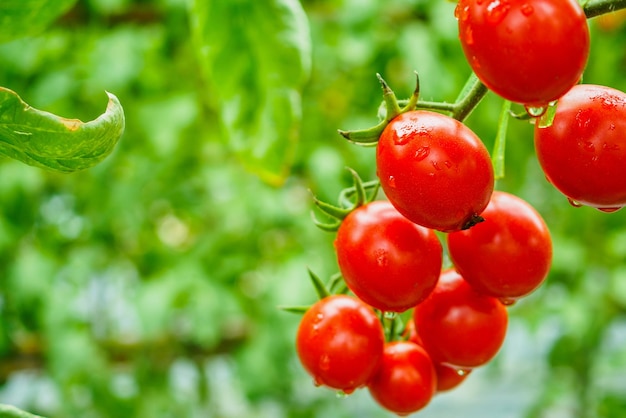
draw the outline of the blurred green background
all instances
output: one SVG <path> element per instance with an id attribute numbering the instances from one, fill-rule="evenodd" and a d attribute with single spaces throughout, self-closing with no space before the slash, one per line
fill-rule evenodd
<path id="1" fill-rule="evenodd" d="M 375 178 L 374 150 L 345 143 L 335 131 L 374 125 L 382 95 L 374 73 L 381 73 L 401 98 L 412 93 L 415 69 L 420 73 L 423 100 L 453 101 L 470 73 L 458 43 L 453 3 L 441 0 L 302 0 L 311 49 L 298 52 L 311 60 L 310 73 L 305 62 L 291 88 L 295 93 L 293 151 L 278 137 L 272 147 L 290 161 L 290 173 L 270 186 L 240 151 L 256 139 L 254 131 L 234 143 L 225 137 L 232 133 L 221 122 L 226 111 L 217 91 L 224 86 L 207 83 L 205 63 L 192 36 L 193 12 L 186 0 L 79 0 L 41 33 L 0 44 L 0 85 L 17 91 L 29 105 L 65 116 L 91 120 L 103 111 L 106 90 L 118 95 L 126 111 L 126 132 L 112 155 L 94 169 L 69 175 L 51 173 L 3 158 L 0 167 L 0 401 L 49 417 L 178 417 L 239 418 L 388 417 L 363 390 L 341 400 L 331 391 L 314 387 L 295 357 L 294 337 L 299 318 L 276 307 L 311 303 L 315 297 L 307 276 L 307 266 L 324 278 L 337 271 L 330 234 L 314 228 L 310 218 L 312 193 L 333 202 L 341 189 L 350 185 L 349 165 L 366 180 Z M 554 266 L 547 282 L 540 290 L 511 308 L 510 331 L 502 351 L 491 364 L 474 372 L 458 390 L 437 396 L 420 417 L 511 418 L 612 417 L 626 416 L 626 211 L 607 214 L 587 208 L 574 208 L 544 180 L 533 153 L 532 128 L 527 122 L 510 121 L 506 155 L 506 177 L 496 187 L 522 196 L 542 213 L 554 237 Z M 619 19 L 592 21 L 592 53 L 584 81 L 626 90 L 626 28 Z M 235 40 L 241 27 L 265 29 L 273 26 L 272 15 L 247 13 L 254 1 L 237 0 L 224 7 L 231 15 L 208 17 L 222 23 L 220 37 Z M 490 93 L 466 122 L 492 148 L 501 100 Z M 246 62 L 262 67 L 267 59 L 261 38 L 254 54 L 244 48 L 226 48 L 212 66 L 227 75 Z M 276 85 L 257 79 L 248 101 L 239 102 L 252 115 Z M 291 64 L 271 61 L 276 71 Z"/>

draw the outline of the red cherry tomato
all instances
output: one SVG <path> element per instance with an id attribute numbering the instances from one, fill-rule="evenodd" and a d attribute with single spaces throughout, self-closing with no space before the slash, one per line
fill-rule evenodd
<path id="1" fill-rule="evenodd" d="M 382 311 L 401 312 L 413 307 L 427 297 L 435 286 L 442 266 L 442 246 L 434 231 L 420 226 L 403 217 L 388 201 L 375 201 L 355 209 L 344 219 L 338 231 L 335 244 L 339 267 L 347 285 L 353 293 L 366 303 Z"/>
<path id="2" fill-rule="evenodd" d="M 551 127 L 535 127 L 535 149 L 540 164 L 548 180 L 575 205 L 586 205 L 610 212 L 618 209 L 626 205 L 626 176 L 624 172 L 626 165 L 626 93 L 607 87 L 595 85 L 577 85 L 558 101 L 555 118 Z"/>
<path id="3" fill-rule="evenodd" d="M 314 379 L 315 385 L 322 385 L 349 393 L 366 384 L 376 370 L 382 357 L 384 344 L 384 332 L 381 324 L 373 309 L 357 299 L 346 295 L 333 295 L 320 300 L 307 310 L 302 318 L 297 332 L 296 345 L 298 356 L 304 368 Z"/>
<path id="4" fill-rule="evenodd" d="M 585 14 L 577 0 L 460 0 L 456 10 L 461 44 L 467 60 L 477 76 L 487 87 L 508 100 L 530 106 L 541 107 L 559 98 L 578 82 L 585 68 L 589 54 L 590 36 Z"/>
<path id="5" fill-rule="evenodd" d="M 482 293 L 499 298 L 505 302 L 511 302 L 530 293 L 540 286 L 548 275 L 552 258 L 552 247 L 550 233 L 542 217 L 530 204 L 518 197 L 504 192 L 495 191 L 490 202 L 483 214 L 485 221 L 468 230 L 448 234 L 447 239 L 449 255 L 457 271 L 473 288 Z"/>
<path id="6" fill-rule="evenodd" d="M 436 389 L 436 377 L 435 370 L 429 356 L 425 350 L 417 344 L 406 341 L 397 341 L 385 344 L 383 357 L 379 368 L 367 385 L 371 396 L 384 408 L 399 415 L 408 415 L 425 407 L 431 401 Z"/>
<path id="7" fill-rule="evenodd" d="M 453 269 L 443 272 L 435 289 L 426 300 L 415 307 L 414 314 L 415 326 L 425 348 L 430 355 L 434 363 L 441 363 L 460 369 L 469 369 L 483 365 L 495 356 L 503 343 L 506 333 L 508 318 L 506 307 L 497 299 L 477 292 Z"/>
<path id="8" fill-rule="evenodd" d="M 419 225 L 442 231 L 452 231 L 468 228 L 479 220 L 478 216 L 488 204 L 494 186 L 494 176 L 489 154 L 482 142 L 467 126 L 445 115 L 427 111 L 411 111 L 399 115 L 389 123 L 379 138 L 376 157 L 377 173 L 386 196 L 401 214 Z"/>

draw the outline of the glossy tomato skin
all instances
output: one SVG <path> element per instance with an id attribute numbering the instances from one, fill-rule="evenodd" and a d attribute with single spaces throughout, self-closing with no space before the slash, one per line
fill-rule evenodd
<path id="1" fill-rule="evenodd" d="M 451 233 L 447 237 L 449 256 L 459 274 L 477 291 L 510 302 L 529 294 L 540 286 L 548 275 L 552 259 L 552 243 L 550 233 L 542 217 L 529 203 L 518 197 L 505 192 L 495 191 L 488 206 L 482 214 L 485 221 L 468 230 Z"/>
<path id="2" fill-rule="evenodd" d="M 536 126 L 534 131 L 536 153 L 540 164 L 548 180 L 572 202 L 608 211 L 613 211 L 626 205 L 626 177 L 624 173 L 626 162 L 626 93 L 602 85 L 576 85 L 559 100 L 552 126 L 543 128 Z"/>
<path id="3" fill-rule="evenodd" d="M 544 106 L 560 97 L 579 81 L 588 60 L 590 39 L 589 30 L 584 12 L 576 0 L 460 0 L 456 10 L 461 44 L 467 60 L 478 77 L 487 87 L 508 100 L 530 106 Z"/>
<path id="4" fill-rule="evenodd" d="M 425 349 L 430 355 L 434 363 L 441 363 L 459 369 L 471 369 L 485 364 L 497 354 L 505 338 L 508 320 L 507 308 L 496 298 L 478 293 L 454 270 L 446 270 L 441 276 L 435 289 L 426 300 L 415 307 L 414 314 L 415 326 Z"/>
<path id="5" fill-rule="evenodd" d="M 349 393 L 366 384 L 377 368 L 383 353 L 384 343 L 384 334 L 382 326 L 373 309 L 357 299 L 346 295 L 333 295 L 320 300 L 310 307 L 301 319 L 296 338 L 297 353 L 304 368 L 313 378 L 316 385 L 322 385 Z"/>
<path id="6" fill-rule="evenodd" d="M 337 233 L 335 245 L 339 267 L 348 287 L 355 295 L 368 304 L 382 311 L 401 312 L 413 307 L 427 297 L 435 286 L 442 266 L 442 246 L 434 231 L 415 224 L 404 217 L 387 201 L 374 201 L 352 211 L 343 221 Z"/>
<path id="7" fill-rule="evenodd" d="M 407 341 L 398 341 L 385 344 L 383 357 L 379 368 L 367 385 L 371 396 L 384 408 L 398 415 L 407 415 L 417 411 L 428 405 L 436 390 L 436 376 L 433 364 L 427 352 L 417 344 Z"/>
<path id="8" fill-rule="evenodd" d="M 387 126 L 379 138 L 376 156 L 377 173 L 386 196 L 399 212 L 412 221 L 428 228 L 448 232 L 469 227 L 476 222 L 476 218 L 488 204 L 494 185 L 494 176 L 489 154 L 482 142 L 467 126 L 448 116 L 428 111 L 417 110 L 404 113 L 393 119 Z"/>

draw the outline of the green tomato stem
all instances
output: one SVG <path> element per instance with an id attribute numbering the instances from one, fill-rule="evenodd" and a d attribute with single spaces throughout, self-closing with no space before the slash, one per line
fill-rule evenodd
<path id="1" fill-rule="evenodd" d="M 508 124 L 510 117 L 511 102 L 506 100 L 503 103 L 499 118 L 498 129 L 492 154 L 492 162 L 494 170 L 494 176 L 496 180 L 504 178 L 505 172 L 505 147 Z"/>
<path id="2" fill-rule="evenodd" d="M 626 8 L 626 0 L 593 0 L 587 2 L 583 7 L 583 9 L 587 18 L 591 18 Z"/>

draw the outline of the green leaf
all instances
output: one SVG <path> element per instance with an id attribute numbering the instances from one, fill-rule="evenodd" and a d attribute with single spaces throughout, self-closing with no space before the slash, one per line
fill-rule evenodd
<path id="1" fill-rule="evenodd" d="M 239 0 L 235 1 L 195 0 L 190 15 L 196 47 L 204 74 L 209 86 L 209 99 L 217 107 L 228 144 L 246 167 L 271 184 L 281 184 L 288 176 L 298 138 L 301 118 L 301 90 L 309 76 L 311 61 L 311 42 L 307 17 L 298 0 Z"/>
<path id="2" fill-rule="evenodd" d="M 10 405 L 0 404 L 0 418 L 42 418 L 42 417 L 28 413 Z"/>
<path id="3" fill-rule="evenodd" d="M 69 119 L 30 107 L 13 91 L 0 87 L 0 155 L 8 156 L 30 165 L 60 172 L 73 172 L 91 167 L 98 163 L 111 153 L 124 131 L 125 121 L 123 110 L 117 97 L 107 92 L 109 102 L 105 112 L 96 119 L 86 123 L 76 119 Z"/>
<path id="4" fill-rule="evenodd" d="M 37 34 L 41 32 L 55 20 L 70 9 L 77 0 L 2 0 L 0 3 L 0 42 L 4 42 L 23 37 Z"/>

